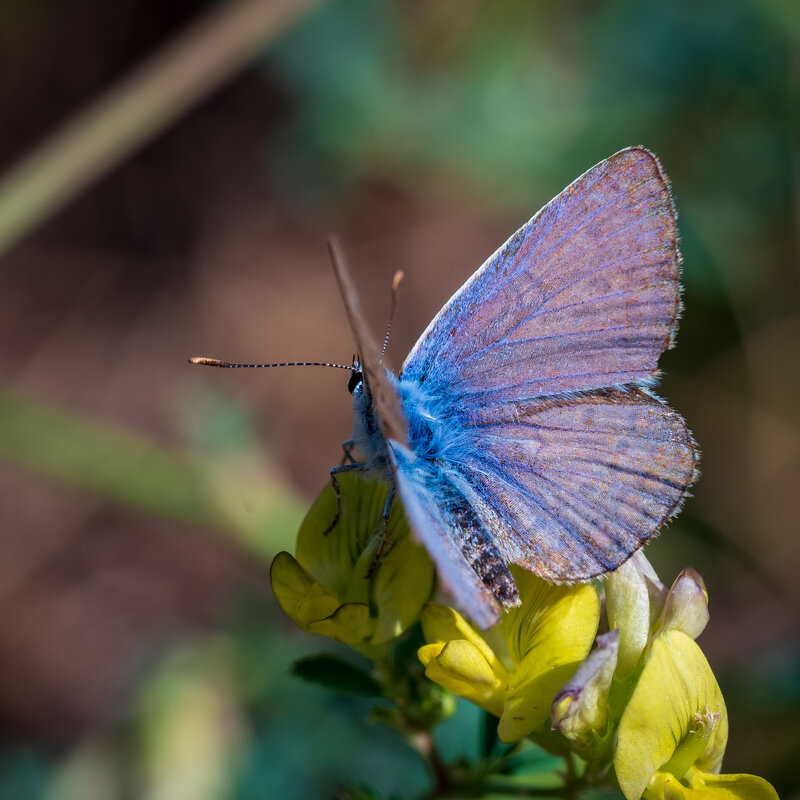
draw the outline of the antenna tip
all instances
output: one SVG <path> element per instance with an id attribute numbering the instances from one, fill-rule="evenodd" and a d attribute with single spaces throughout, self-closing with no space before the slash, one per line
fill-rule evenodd
<path id="1" fill-rule="evenodd" d="M 392 291 L 395 292 L 397 291 L 404 277 L 404 273 L 401 269 L 395 272 L 392 283 Z"/>
<path id="2" fill-rule="evenodd" d="M 220 360 L 206 357 L 189 357 L 189 363 L 199 365 L 203 365 L 216 367 L 220 366 L 222 362 Z"/>

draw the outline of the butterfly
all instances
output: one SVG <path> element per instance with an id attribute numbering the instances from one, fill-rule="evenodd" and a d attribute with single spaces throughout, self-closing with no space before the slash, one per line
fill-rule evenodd
<path id="1" fill-rule="evenodd" d="M 616 153 L 579 177 L 514 234 L 458 290 L 429 324 L 395 375 L 381 363 L 381 350 L 365 319 L 353 282 L 337 245 L 332 246 L 335 271 L 358 348 L 349 383 L 354 403 L 354 432 L 344 448 L 351 462 L 331 471 L 355 469 L 381 474 L 392 488 L 383 517 L 387 519 L 396 493 L 415 534 L 428 550 L 441 583 L 458 608 L 484 629 L 498 622 L 502 608 L 519 604 L 519 595 L 508 565 L 516 564 L 551 582 L 582 582 L 615 570 L 678 512 L 697 473 L 698 451 L 683 418 L 652 393 L 660 355 L 673 345 L 680 311 L 680 259 L 675 210 L 667 178 L 656 156 L 639 146 Z"/>

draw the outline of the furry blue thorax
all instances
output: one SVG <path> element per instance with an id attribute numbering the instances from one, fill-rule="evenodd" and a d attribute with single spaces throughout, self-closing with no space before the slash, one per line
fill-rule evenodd
<path id="1" fill-rule="evenodd" d="M 446 405 L 427 395 L 415 380 L 398 378 L 387 369 L 387 376 L 399 395 L 406 419 L 409 447 L 412 454 L 419 460 L 433 464 L 438 461 L 450 461 L 466 443 L 465 438 L 448 417 Z M 391 481 L 391 471 L 389 467 L 387 444 L 381 433 L 372 399 L 361 380 L 353 390 L 354 414 L 354 425 L 352 439 L 357 450 L 364 460 L 366 469 L 378 472 Z"/>

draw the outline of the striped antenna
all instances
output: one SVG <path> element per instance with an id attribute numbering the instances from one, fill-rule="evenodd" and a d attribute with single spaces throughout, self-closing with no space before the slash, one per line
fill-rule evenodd
<path id="1" fill-rule="evenodd" d="M 345 369 L 352 371 L 354 365 L 347 365 L 325 362 L 310 362 L 306 361 L 300 362 L 253 363 L 237 363 L 224 361 L 217 359 L 205 357 L 190 357 L 188 363 L 199 365 L 222 368 L 265 368 L 280 367 L 303 366 L 315 366 Z"/>
<path id="2" fill-rule="evenodd" d="M 389 316 L 384 340 L 380 358 L 383 359 L 387 348 L 390 337 L 394 315 L 396 310 L 398 290 L 401 283 L 404 277 L 403 271 L 397 271 L 393 277 L 391 293 L 391 302 Z"/>

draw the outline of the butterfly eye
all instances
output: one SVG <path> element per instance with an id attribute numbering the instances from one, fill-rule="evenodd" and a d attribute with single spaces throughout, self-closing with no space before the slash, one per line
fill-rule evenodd
<path id="1" fill-rule="evenodd" d="M 349 380 L 348 385 L 348 392 L 352 395 L 360 384 L 362 384 L 363 376 L 361 371 L 353 371 Z"/>

